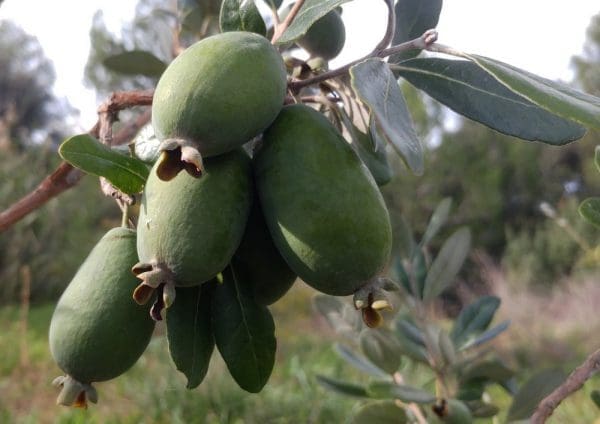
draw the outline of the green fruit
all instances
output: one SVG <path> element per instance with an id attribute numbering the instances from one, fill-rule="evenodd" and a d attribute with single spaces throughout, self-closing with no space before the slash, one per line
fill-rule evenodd
<path id="1" fill-rule="evenodd" d="M 293 271 L 307 283 L 323 293 L 334 295 L 348 295 L 375 279 L 387 263 L 391 248 L 391 227 L 388 213 L 381 194 L 369 172 L 352 149 L 335 128 L 322 114 L 304 105 L 285 106 L 270 128 L 265 132 L 262 146 L 255 156 L 255 176 L 261 204 L 269 230 L 279 251 Z"/>
<path id="2" fill-rule="evenodd" d="M 158 320 L 163 306 L 169 307 L 175 296 L 174 286 L 193 286 L 208 281 L 224 269 L 230 261 L 241 240 L 249 213 L 252 199 L 252 181 L 250 159 L 243 150 L 238 149 L 232 152 L 207 159 L 204 177 L 197 179 L 185 173 L 181 173 L 170 182 L 161 181 L 157 175 L 157 164 L 152 168 L 143 193 L 139 214 L 137 250 L 140 262 L 132 270 L 143 281 L 133 294 L 138 303 L 145 303 L 156 289 L 162 292 L 151 314 Z"/>
<path id="3" fill-rule="evenodd" d="M 173 178 L 182 168 L 198 177 L 202 170 L 202 157 L 215 156 L 235 149 L 259 134 L 274 120 L 283 105 L 286 92 L 287 77 L 282 57 L 266 38 L 250 32 L 228 32 L 206 38 L 189 47 L 171 63 L 160 78 L 154 94 L 152 110 L 152 122 L 157 138 L 162 141 L 161 150 L 167 151 L 158 170 L 159 177 L 166 180 Z"/>
<path id="4" fill-rule="evenodd" d="M 257 198 L 253 204 L 244 235 L 240 244 L 232 260 L 232 267 L 242 276 L 241 280 L 251 285 L 254 298 L 257 302 L 263 305 L 270 305 L 282 297 L 291 287 L 297 277 L 279 253 L 273 242 L 263 217 L 264 216 Z"/>
<path id="5" fill-rule="evenodd" d="M 345 41 L 345 25 L 340 15 L 336 10 L 332 10 L 314 23 L 303 37 L 296 42 L 299 45 L 312 55 L 328 60 L 335 58 L 343 49 Z"/>
<path id="6" fill-rule="evenodd" d="M 86 397 L 95 403 L 96 395 L 90 383 L 115 378 L 131 367 L 142 354 L 149 342 L 154 328 L 154 323 L 148 315 L 148 308 L 136 304 L 131 298 L 131 292 L 137 283 L 130 270 L 137 260 L 135 231 L 123 228 L 116 228 L 109 231 L 97 244 L 83 263 L 59 300 L 51 320 L 49 332 L 50 350 L 55 361 L 68 376 L 58 378 L 55 383 L 64 387 L 57 402 L 64 405 L 85 405 Z"/>

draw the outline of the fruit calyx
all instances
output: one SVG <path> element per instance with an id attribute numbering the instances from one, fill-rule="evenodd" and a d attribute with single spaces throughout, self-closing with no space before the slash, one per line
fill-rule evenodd
<path id="1" fill-rule="evenodd" d="M 52 383 L 54 386 L 62 388 L 57 398 L 57 404 L 65 406 L 68 406 L 87 409 L 87 400 L 93 403 L 97 403 L 98 397 L 96 389 L 90 384 L 79 382 L 69 375 L 56 377 Z"/>
<path id="2" fill-rule="evenodd" d="M 384 321 L 380 311 L 387 310 L 391 310 L 392 306 L 385 293 L 387 291 L 394 291 L 398 289 L 396 284 L 390 278 L 377 276 L 373 278 L 355 292 L 353 298 L 353 303 L 356 309 L 361 311 L 363 321 L 369 328 L 376 328 L 382 325 Z"/>
<path id="3" fill-rule="evenodd" d="M 162 314 L 163 310 L 171 306 L 175 299 L 176 294 L 175 287 L 174 275 L 165 264 L 156 262 L 152 263 L 138 263 L 132 267 L 132 272 L 143 282 L 134 289 L 133 298 L 138 304 L 143 305 L 147 303 L 156 292 L 156 298 L 150 311 L 150 315 L 154 321 L 160 321 L 163 319 Z"/>
<path id="4" fill-rule="evenodd" d="M 182 170 L 184 170 L 193 177 L 198 178 L 202 175 L 204 169 L 201 155 L 198 149 L 197 144 L 191 141 L 183 139 L 170 138 L 163 141 L 159 147 L 161 154 L 158 160 L 157 175 L 162 181 L 168 181 L 174 178 Z"/>

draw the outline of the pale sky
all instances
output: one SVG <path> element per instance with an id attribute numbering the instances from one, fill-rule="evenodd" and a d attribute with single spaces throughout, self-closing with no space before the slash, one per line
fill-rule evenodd
<path id="1" fill-rule="evenodd" d="M 571 78 L 569 66 L 570 58 L 582 51 L 586 29 L 592 17 L 600 11 L 599 0 L 572 0 L 566 8 L 564 2 L 541 0 L 505 0 L 501 1 L 463 0 L 445 0 L 438 28 L 439 42 L 467 52 L 488 56 L 552 79 L 561 79 L 568 82 Z M 95 112 L 97 103 L 94 93 L 83 86 L 83 71 L 89 49 L 89 31 L 93 14 L 98 9 L 102 8 L 110 29 L 118 29 L 122 21 L 130 20 L 137 0 L 55 0 L 51 1 L 29 0 L 5 0 L 0 7 L 0 19 L 10 19 L 38 38 L 47 56 L 53 60 L 57 75 L 55 90 L 59 96 L 66 97 L 73 106 L 81 111 L 80 130 L 88 130 L 96 120 Z M 346 23 L 347 37 L 346 48 L 332 64 L 336 67 L 369 52 L 383 35 L 386 19 L 384 2 L 380 0 L 355 0 L 344 5 L 343 17 Z"/>

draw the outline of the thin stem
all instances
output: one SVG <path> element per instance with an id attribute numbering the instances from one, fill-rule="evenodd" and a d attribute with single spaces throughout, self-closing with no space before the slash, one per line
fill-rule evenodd
<path id="1" fill-rule="evenodd" d="M 407 403 L 406 405 L 412 412 L 416 419 L 419 424 L 427 424 L 427 420 L 420 408 L 416 403 Z M 399 372 L 395 372 L 393 376 L 394 383 L 398 385 L 404 385 L 404 380 L 402 376 Z"/>
<path id="2" fill-rule="evenodd" d="M 306 0 L 298 0 L 294 5 L 291 10 L 284 20 L 284 21 L 275 27 L 274 34 L 271 40 L 271 44 L 275 44 L 277 41 L 294 20 L 305 1 Z"/>
<path id="3" fill-rule="evenodd" d="M 377 45 L 371 54 L 377 54 L 386 48 L 392 43 L 395 33 L 395 15 L 394 0 L 386 0 L 386 4 L 388 8 L 388 20 L 385 34 L 383 38 Z"/>
<path id="4" fill-rule="evenodd" d="M 600 348 L 587 357 L 583 364 L 578 367 L 568 376 L 566 380 L 549 395 L 541 401 L 531 419 L 531 424 L 540 424 L 545 423 L 562 401 L 582 387 L 587 380 L 593 376 L 596 372 L 600 371 Z"/>
<path id="5" fill-rule="evenodd" d="M 373 52 L 361 58 L 351 62 L 339 68 L 303 80 L 293 81 L 288 84 L 289 89 L 293 92 L 298 92 L 301 88 L 322 82 L 326 80 L 338 77 L 348 73 L 351 67 L 368 59 L 373 58 L 383 58 L 398 53 L 406 51 L 428 49 L 437 39 L 437 32 L 434 30 L 428 30 L 421 36 L 412 40 L 382 50 L 378 52 Z"/>
<path id="6" fill-rule="evenodd" d="M 78 184 L 84 173 L 63 161 L 51 174 L 45 177 L 35 189 L 0 213 L 0 233 L 4 231 L 29 214 L 63 192 Z M 105 111 L 117 111 L 141 105 L 146 106 L 152 103 L 152 92 L 129 91 L 131 92 L 118 92 L 111 95 L 109 99 L 100 106 L 99 114 Z M 113 136 L 112 145 L 124 144 L 132 139 L 142 126 L 146 125 L 150 119 L 150 111 L 148 110 L 135 120 L 125 125 Z M 100 121 L 98 121 L 88 133 L 94 137 L 99 138 Z"/>
<path id="7" fill-rule="evenodd" d="M 122 214 L 121 227 L 125 228 L 129 228 L 130 213 L 130 209 L 129 205 L 125 202 L 119 202 L 119 206 L 120 205 L 122 210 Z"/>

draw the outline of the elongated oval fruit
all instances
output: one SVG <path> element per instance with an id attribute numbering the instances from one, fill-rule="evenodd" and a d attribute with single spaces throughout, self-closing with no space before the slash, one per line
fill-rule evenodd
<path id="1" fill-rule="evenodd" d="M 182 169 L 198 177 L 202 171 L 202 157 L 215 156 L 235 149 L 259 134 L 274 120 L 283 105 L 286 91 L 287 77 L 282 57 L 266 38 L 250 32 L 228 32 L 206 38 L 189 47 L 170 64 L 159 80 L 154 95 L 152 109 L 152 123 L 157 137 L 162 141 L 161 150 L 166 151 L 161 158 L 158 174 L 161 179 L 170 180 Z"/>
<path id="2" fill-rule="evenodd" d="M 271 127 L 265 132 L 262 146 L 255 156 L 254 168 L 257 188 L 267 224 L 276 246 L 292 270 L 307 283 L 323 293 L 334 295 L 348 295 L 377 277 L 387 263 L 391 248 L 391 227 L 385 203 L 371 175 L 350 146 L 322 114 L 304 105 L 286 106 Z"/>
<path id="3" fill-rule="evenodd" d="M 320 57 L 327 60 L 333 59 L 340 53 L 344 46 L 345 42 L 345 25 L 340 15 L 336 10 L 332 10 L 314 23 L 309 29 L 305 35 L 296 42 L 313 56 Z"/>
<path id="4" fill-rule="evenodd" d="M 185 173 L 181 173 L 171 181 L 165 182 L 157 177 L 157 163 L 153 168 L 147 181 L 142 198 L 138 223 L 138 234 L 137 249 L 140 261 L 132 270 L 143 281 L 134 292 L 134 298 L 140 303 L 145 303 L 156 289 L 162 291 L 152 311 L 154 319 L 160 319 L 160 311 L 172 303 L 175 296 L 175 286 L 189 286 L 198 285 L 214 277 L 225 268 L 230 261 L 241 240 L 249 213 L 252 200 L 252 177 L 249 157 L 242 149 L 207 159 L 204 177 L 197 179 Z"/>
<path id="5" fill-rule="evenodd" d="M 137 283 L 130 270 L 137 260 L 135 231 L 124 228 L 113 228 L 100 240 L 83 263 L 59 300 L 51 320 L 49 332 L 49 342 L 52 355 L 57 364 L 68 376 L 56 378 L 55 384 L 63 387 L 57 402 L 64 405 L 85 406 L 87 399 L 96 403 L 97 395 L 90 383 L 115 378 L 131 367 L 141 355 L 149 343 L 154 327 L 154 322 L 148 315 L 148 308 L 139 305 L 131 299 L 131 292 Z"/>
<path id="6" fill-rule="evenodd" d="M 257 197 L 253 203 L 243 238 L 237 250 L 232 259 L 232 266 L 240 276 L 241 281 L 251 286 L 251 292 L 258 303 L 264 305 L 272 304 L 281 298 L 291 288 L 297 276 L 289 267 L 278 251 L 274 244 L 264 219 Z"/>

